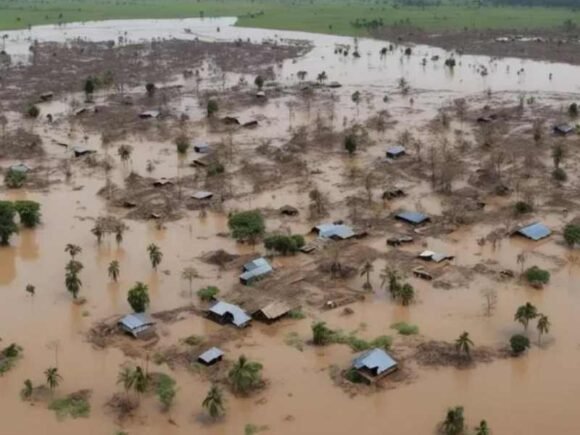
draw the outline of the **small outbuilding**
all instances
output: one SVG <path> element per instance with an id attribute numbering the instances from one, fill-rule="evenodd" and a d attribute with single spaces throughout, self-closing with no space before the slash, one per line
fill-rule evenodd
<path id="1" fill-rule="evenodd" d="M 404 147 L 399 145 L 391 147 L 386 151 L 386 157 L 392 159 L 396 159 L 401 157 L 405 155 L 406 151 Z"/>
<path id="2" fill-rule="evenodd" d="M 139 115 L 138 115 L 140 119 L 154 119 L 159 117 L 160 116 L 160 112 L 156 110 L 149 110 L 139 113 Z"/>
<path id="3" fill-rule="evenodd" d="M 378 348 L 375 348 L 365 352 L 353 360 L 352 366 L 357 372 L 371 383 L 397 370 L 398 366 L 397 362 L 383 350 Z"/>
<path id="4" fill-rule="evenodd" d="M 298 209 L 294 207 L 289 205 L 285 205 L 279 209 L 280 214 L 288 216 L 295 216 L 299 214 L 299 210 Z"/>
<path id="5" fill-rule="evenodd" d="M 212 347 L 203 353 L 198 357 L 198 362 L 199 362 L 207 366 L 210 366 L 222 360 L 224 353 L 222 350 L 216 347 Z"/>
<path id="6" fill-rule="evenodd" d="M 209 153 L 210 149 L 210 148 L 209 144 L 205 143 L 199 143 L 201 144 L 194 145 L 194 147 L 193 148 L 196 153 L 205 154 Z"/>
<path id="7" fill-rule="evenodd" d="M 413 225 L 420 225 L 430 221 L 430 218 L 426 215 L 418 212 L 404 211 L 399 213 L 394 217 L 397 219 L 409 223 Z"/>
<path id="8" fill-rule="evenodd" d="M 155 323 L 152 318 L 148 315 L 144 313 L 133 313 L 125 316 L 119 320 L 118 325 L 121 329 L 127 333 L 131 334 L 133 337 L 137 338 L 151 331 Z"/>
<path id="9" fill-rule="evenodd" d="M 420 266 L 413 269 L 412 272 L 415 277 L 429 281 L 433 280 L 433 276 L 424 268 Z"/>
<path id="10" fill-rule="evenodd" d="M 421 252 L 418 257 L 426 261 L 432 261 L 438 263 L 439 263 L 446 260 L 453 260 L 454 256 L 449 255 L 428 250 L 424 250 L 426 251 Z"/>
<path id="11" fill-rule="evenodd" d="M 392 246 L 401 246 L 402 244 L 406 244 L 411 243 L 414 241 L 413 237 L 409 236 L 395 236 L 387 239 L 387 245 Z"/>
<path id="12" fill-rule="evenodd" d="M 46 102 L 52 100 L 53 96 L 54 98 L 54 93 L 52 92 L 47 92 L 40 94 L 40 96 L 39 97 L 41 102 Z"/>
<path id="13" fill-rule="evenodd" d="M 292 309 L 286 302 L 280 301 L 274 301 L 261 308 L 253 314 L 253 317 L 261 321 L 269 323 L 273 322 L 283 317 L 289 313 Z"/>
<path id="14" fill-rule="evenodd" d="M 575 127 L 569 124 L 565 123 L 563 124 L 559 124 L 554 126 L 553 128 L 553 132 L 558 135 L 565 136 L 574 132 L 575 132 Z"/>
<path id="15" fill-rule="evenodd" d="M 517 230 L 512 234 L 517 234 L 525 237 L 531 240 L 536 241 L 547 237 L 551 234 L 551 230 L 545 225 L 541 223 L 534 223 L 529 225 L 528 225 Z"/>
<path id="16" fill-rule="evenodd" d="M 75 157 L 79 157 L 91 154 L 96 153 L 96 151 L 91 149 L 86 148 L 82 146 L 73 146 L 72 150 Z"/>
<path id="17" fill-rule="evenodd" d="M 226 125 L 241 125 L 241 124 L 238 118 L 233 116 L 227 116 L 223 118 L 222 119 L 222 123 L 224 123 Z"/>
<path id="18" fill-rule="evenodd" d="M 261 99 L 265 99 L 266 97 L 266 93 L 263 91 L 258 91 L 256 94 L 256 98 Z"/>
<path id="19" fill-rule="evenodd" d="M 256 120 L 250 120 L 248 121 L 243 123 L 242 126 L 244 128 L 254 128 L 258 126 L 258 121 Z"/>
<path id="20" fill-rule="evenodd" d="M 339 240 L 346 240 L 355 237 L 356 234 L 351 227 L 343 224 L 326 223 L 328 224 L 321 224 L 313 228 L 313 232 L 317 233 L 319 237 L 328 239 Z"/>
<path id="21" fill-rule="evenodd" d="M 332 89 L 341 88 L 342 86 L 342 84 L 336 81 L 331 81 L 327 86 L 327 87 Z"/>
<path id="22" fill-rule="evenodd" d="M 32 170 L 32 168 L 24 163 L 20 163 L 12 165 L 9 167 L 9 171 L 15 172 L 22 173 L 26 174 Z"/>
<path id="23" fill-rule="evenodd" d="M 265 258 L 260 257 L 245 264 L 242 269 L 243 271 L 239 278 L 242 284 L 247 285 L 256 280 L 260 279 L 273 272 L 273 268 Z"/>
<path id="24" fill-rule="evenodd" d="M 251 322 L 251 317 L 242 309 L 238 306 L 221 301 L 219 301 L 214 305 L 212 306 L 208 312 L 208 317 L 222 324 L 232 323 L 234 325 L 239 328 L 245 327 Z"/>
<path id="25" fill-rule="evenodd" d="M 384 191 L 382 197 L 383 199 L 388 200 L 392 200 L 397 198 L 406 197 L 406 193 L 401 189 L 395 188 L 393 189 Z"/>
<path id="26" fill-rule="evenodd" d="M 213 197 L 213 193 L 208 191 L 198 191 L 191 195 L 192 198 L 198 200 L 208 200 L 212 198 Z"/>
<path id="27" fill-rule="evenodd" d="M 170 180 L 166 178 L 162 177 L 154 181 L 152 184 L 155 187 L 163 187 L 168 185 L 172 185 L 174 184 L 173 181 Z"/>

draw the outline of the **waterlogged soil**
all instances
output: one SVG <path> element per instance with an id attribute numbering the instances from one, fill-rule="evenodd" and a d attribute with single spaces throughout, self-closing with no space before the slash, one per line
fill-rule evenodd
<path id="1" fill-rule="evenodd" d="M 23 346 L 23 357 L 0 379 L 2 426 L 17 434 L 42 430 L 48 434 L 175 433 L 236 434 L 251 424 L 276 434 L 323 433 L 372 435 L 390 430 L 400 434 L 431 434 L 450 406 L 464 405 L 470 427 L 485 418 L 496 433 L 517 434 L 576 433 L 576 401 L 580 384 L 574 381 L 579 363 L 577 302 L 578 256 L 561 241 L 563 225 L 579 216 L 577 135 L 559 138 L 550 133 L 553 122 L 574 122 L 565 110 L 577 97 L 575 66 L 526 62 L 524 74 L 522 61 L 463 56 L 453 72 L 437 62 L 422 64 L 426 54 L 446 52 L 421 46 L 408 57 L 395 50 L 381 58 L 382 41 L 357 40 L 361 58 L 352 58 L 353 39 L 233 28 L 224 21 L 172 20 L 98 23 L 58 28 L 34 28 L 29 32 L 43 44 L 86 36 L 85 42 L 50 46 L 60 54 L 83 46 L 93 54 L 77 75 L 100 74 L 99 59 L 154 46 L 165 61 L 151 71 L 159 92 L 147 97 L 142 81 L 150 79 L 140 63 L 124 64 L 135 86 L 100 88 L 80 118 L 74 112 L 84 100 L 75 84 L 61 84 L 52 101 L 37 104 L 43 116 L 33 121 L 4 105 L 7 139 L 41 137 L 40 149 L 2 147 L 2 170 L 22 160 L 33 169 L 25 189 L 0 189 L 1 199 L 38 201 L 42 207 L 42 223 L 37 229 L 21 229 L 0 252 L 0 339 Z M 400 371 L 371 386 L 354 385 L 342 376 L 356 354 L 347 344 L 309 345 L 314 320 L 367 341 L 383 335 L 393 336 L 392 354 L 401 364 Z M 237 244 L 229 235 L 227 219 L 230 212 L 258 208 L 266 218 L 267 232 L 302 234 L 319 248 L 309 255 L 271 256 L 261 245 Z M 300 308 L 306 317 L 267 324 L 256 321 L 242 331 L 206 319 L 208 304 L 199 300 L 195 291 L 210 284 L 221 288 L 219 297 L 251 312 L 275 300 Z M 25 378 L 38 387 L 44 383 L 44 370 L 56 365 L 64 378 L 55 393 L 60 397 L 90 389 L 91 417 L 60 421 L 44 405 L 24 403 L 19 396 Z M 117 382 L 118 371 L 128 363 L 171 375 L 179 384 L 174 406 L 166 413 L 152 394 L 130 398 L 128 418 L 119 416 L 126 396 Z M 156 328 L 154 335 L 138 341 L 120 333 L 111 325 L 130 310 L 125 295 L 137 280 L 148 285 Z M 233 395 L 225 379 L 228 369 L 242 353 L 263 364 L 264 386 L 247 398 Z M 73 304 L 64 287 L 65 243 L 81 245 L 83 304 Z M 550 317 L 553 328 L 539 340 L 533 321 L 527 332 L 512 320 L 517 307 L 528 301 Z M 340 242 L 319 242 L 309 231 L 320 222 L 340 221 L 352 225 L 363 238 Z M 395 268 L 416 290 L 415 300 L 407 307 L 392 299 L 382 285 L 385 268 Z M 32 81 L 41 83 L 43 70 L 34 71 L 24 32 L 8 32 L 7 49 Z M 248 288 L 238 283 L 241 264 L 259 255 L 269 255 L 275 273 Z M 212 423 L 200 404 L 214 381 L 225 390 L 226 416 Z M 120 242 L 107 235 L 99 244 L 91 231 L 98 217 L 121 218 L 128 228 Z M 241 57 L 208 68 L 214 39 L 218 53 L 239 54 L 238 38 L 264 56 L 259 62 Z M 515 227 L 542 220 L 554 233 L 538 243 L 509 236 Z M 551 281 L 539 291 L 525 284 L 518 273 L 534 264 L 551 272 Z M 174 140 L 179 134 L 210 145 L 211 153 L 177 155 Z M 192 363 L 201 351 L 216 345 L 226 352 L 223 362 L 208 370 Z M 393 218 L 400 209 L 422 211 L 431 216 L 431 223 L 416 228 Z M 530 351 L 515 359 L 506 349 L 511 335 L 526 332 L 532 343 Z M 553 181 L 552 148 L 556 143 L 565 146 L 566 156 L 560 164 L 569 176 L 566 182 Z M 457 353 L 454 342 L 466 330 L 474 342 L 470 359 Z M 416 257 L 425 248 L 455 257 L 451 260 L 432 264 Z M 12 76 L 13 86 L 0 88 L 1 101 L 18 101 L 18 89 L 27 87 Z M 158 270 L 151 269 L 146 246 L 155 242 L 164 254 Z M 386 147 L 404 142 L 409 154 L 397 160 L 385 160 Z M 419 326 L 418 336 L 401 336 L 390 326 L 400 321 Z M 221 122 L 226 115 L 259 122 L 252 129 Z M 265 99 L 256 97 L 255 72 L 266 73 Z M 120 262 L 120 281 L 111 283 L 106 270 L 112 259 Z M 209 95 L 220 103 L 218 115 L 209 120 L 204 109 Z M 164 115 L 157 119 L 137 120 L 139 109 L 160 109 Z M 202 158 L 221 162 L 223 174 L 192 163 Z M 513 204 L 521 199 L 534 204 L 532 213 L 516 215 Z M 361 144 L 351 157 L 342 142 L 353 133 Z M 411 236 L 414 242 L 396 247 L 386 245 L 387 237 Z M 73 157 L 71 145 L 81 145 L 96 152 L 88 156 Z M 181 277 L 185 267 L 194 267 L 200 275 L 190 283 Z M 207 203 L 190 197 L 201 189 L 215 193 Z M 123 47 L 105 48 L 101 42 L 122 35 Z M 498 301 L 490 311 L 483 295 L 494 289 Z M 180 44 L 187 44 L 192 59 L 175 58 Z M 183 74 L 183 69 L 196 69 L 202 61 L 201 80 Z M 119 146 L 132 146 L 130 159 L 120 161 Z M 384 191 L 403 190 L 406 196 L 383 200 Z M 417 267 L 432 275 L 431 282 L 414 276 Z M 370 261 L 369 290 L 361 266 Z M 298 213 L 288 217 L 279 210 L 292 206 Z M 36 285 L 34 297 L 24 290 L 27 284 Z M 476 118 L 493 116 L 493 122 L 482 124 Z M 308 71 L 305 80 L 298 80 L 297 71 Z M 324 69 L 329 80 L 315 80 Z M 549 81 L 549 70 L 562 79 Z M 351 45 L 349 57 L 338 52 Z M 336 79 L 342 88 L 326 86 Z"/>

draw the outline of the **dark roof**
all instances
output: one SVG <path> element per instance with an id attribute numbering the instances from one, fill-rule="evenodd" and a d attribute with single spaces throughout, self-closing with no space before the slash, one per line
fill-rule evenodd
<path id="1" fill-rule="evenodd" d="M 405 154 L 405 148 L 402 146 L 399 145 L 388 148 L 386 152 L 387 157 L 397 157 Z"/>

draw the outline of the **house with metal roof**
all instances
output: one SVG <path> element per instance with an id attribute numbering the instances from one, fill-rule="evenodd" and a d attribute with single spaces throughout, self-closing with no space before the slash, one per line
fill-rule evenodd
<path id="1" fill-rule="evenodd" d="M 397 362 L 383 350 L 378 348 L 374 348 L 363 353 L 352 361 L 352 367 L 362 376 L 370 382 L 374 382 L 379 379 L 397 370 L 398 366 Z"/>
<path id="2" fill-rule="evenodd" d="M 406 154 L 406 150 L 403 146 L 397 145 L 387 149 L 386 153 L 386 157 L 391 159 L 395 159 L 403 156 Z"/>
<path id="3" fill-rule="evenodd" d="M 446 260 L 450 260 L 454 259 L 454 256 L 449 255 L 428 250 L 425 250 L 419 254 L 419 258 L 420 258 L 427 261 L 432 261 L 438 263 L 439 263 Z"/>
<path id="4" fill-rule="evenodd" d="M 11 165 L 9 168 L 10 171 L 15 172 L 24 173 L 29 173 L 27 172 L 31 171 L 31 167 L 24 163 L 19 163 L 17 164 Z"/>
<path id="5" fill-rule="evenodd" d="M 96 151 L 91 149 L 86 148 L 82 146 L 78 145 L 79 146 L 73 146 L 72 149 L 73 153 L 75 157 L 78 157 L 90 154 L 96 153 Z"/>
<path id="6" fill-rule="evenodd" d="M 531 240 L 536 241 L 547 237 L 551 234 L 551 230 L 545 225 L 541 223 L 535 223 L 528 225 L 517 230 L 514 233 L 525 237 Z"/>
<path id="7" fill-rule="evenodd" d="M 281 318 L 287 314 L 292 308 L 286 302 L 282 301 L 274 301 L 259 309 L 254 314 L 253 312 L 253 317 L 259 320 L 269 323 L 277 320 Z"/>
<path id="8" fill-rule="evenodd" d="M 125 316 L 118 321 L 118 326 L 124 331 L 132 335 L 136 338 L 150 331 L 153 327 L 155 323 L 153 319 L 148 315 L 144 313 L 133 313 Z"/>
<path id="9" fill-rule="evenodd" d="M 160 116 L 160 112 L 156 110 L 150 110 L 142 112 L 138 115 L 140 117 L 138 118 L 145 119 L 157 118 Z"/>
<path id="10" fill-rule="evenodd" d="M 396 219 L 404 221 L 413 225 L 419 225 L 430 221 L 430 219 L 427 215 L 417 212 L 404 211 L 399 213 L 395 216 Z"/>
<path id="11" fill-rule="evenodd" d="M 198 191 L 191 195 L 191 196 L 193 199 L 202 200 L 208 200 L 212 198 L 213 197 L 213 193 L 212 192 L 204 191 Z"/>
<path id="12" fill-rule="evenodd" d="M 324 238 L 336 240 L 344 240 L 352 238 L 356 235 L 351 227 L 343 224 L 338 224 L 329 223 L 325 224 L 321 224 L 313 228 L 313 232 L 317 233 L 319 237 Z"/>
<path id="13" fill-rule="evenodd" d="M 553 128 L 554 133 L 560 135 L 564 136 L 573 133 L 575 130 L 574 126 L 573 126 L 569 124 L 565 123 L 563 124 L 555 125 Z"/>
<path id="14" fill-rule="evenodd" d="M 222 350 L 216 347 L 212 347 L 200 355 L 199 354 L 198 361 L 201 363 L 208 366 L 212 365 L 222 360 L 224 353 Z"/>
<path id="15" fill-rule="evenodd" d="M 260 279 L 273 272 L 273 268 L 265 258 L 261 257 L 248 262 L 242 268 L 243 272 L 239 277 L 241 284 L 247 285 L 256 280 Z"/>
<path id="16" fill-rule="evenodd" d="M 208 312 L 208 317 L 222 324 L 231 323 L 240 328 L 247 326 L 251 320 L 251 317 L 242 309 L 238 306 L 221 301 L 219 301 L 214 305 L 212 306 Z"/>
<path id="17" fill-rule="evenodd" d="M 210 149 L 210 148 L 209 144 L 205 143 L 199 143 L 201 144 L 194 145 L 194 147 L 193 148 L 196 153 L 205 154 L 209 153 Z"/>

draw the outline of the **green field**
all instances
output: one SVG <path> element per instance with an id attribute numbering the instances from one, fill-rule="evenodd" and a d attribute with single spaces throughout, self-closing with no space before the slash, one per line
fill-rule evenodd
<path id="1" fill-rule="evenodd" d="M 347 35 L 366 35 L 366 29 L 353 27 L 351 23 L 354 19 L 382 19 L 385 25 L 405 22 L 429 30 L 447 30 L 469 28 L 521 29 L 546 28 L 559 26 L 568 19 L 580 24 L 580 12 L 564 8 L 524 7 L 485 7 L 481 8 L 448 4 L 443 6 L 417 7 L 395 7 L 387 2 L 360 0 L 202 0 L 198 1 L 170 0 L 130 0 L 126 1 L 92 0 L 0 0 L 0 29 L 24 28 L 30 25 L 109 19 L 146 18 L 175 18 L 194 17 L 239 16 L 239 26 L 306 31 Z"/>

